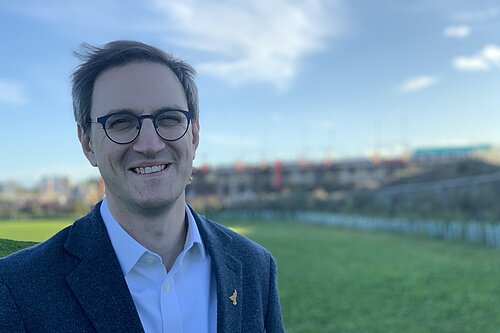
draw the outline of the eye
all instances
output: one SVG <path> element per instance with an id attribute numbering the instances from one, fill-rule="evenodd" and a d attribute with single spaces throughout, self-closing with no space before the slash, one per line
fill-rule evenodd
<path id="1" fill-rule="evenodd" d="M 158 116 L 156 121 L 158 127 L 172 127 L 184 124 L 187 120 L 183 113 L 181 112 L 173 111 L 169 111 L 163 113 Z"/>
<path id="2" fill-rule="evenodd" d="M 108 130 L 115 131 L 120 131 L 132 129 L 136 127 L 137 125 L 137 120 L 134 116 L 125 114 L 116 114 L 118 115 L 114 115 L 107 119 L 106 123 L 106 127 Z"/>

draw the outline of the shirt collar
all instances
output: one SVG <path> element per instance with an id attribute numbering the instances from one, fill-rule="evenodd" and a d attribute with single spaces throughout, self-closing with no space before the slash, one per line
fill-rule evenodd
<path id="1" fill-rule="evenodd" d="M 206 258 L 206 253 L 204 245 L 202 241 L 201 236 L 194 217 L 192 213 L 187 204 L 185 204 L 185 210 L 188 222 L 188 228 L 183 252 L 184 251 L 188 251 L 196 245 L 202 260 Z"/>
<path id="2" fill-rule="evenodd" d="M 154 253 L 143 246 L 127 233 L 111 214 L 105 196 L 100 207 L 100 212 L 119 262 L 124 276 L 128 274 L 145 253 Z M 179 256 L 183 258 L 192 249 L 197 249 L 201 259 L 206 259 L 206 252 L 197 226 L 194 217 L 186 203 L 185 210 L 188 222 L 188 226 L 186 238 L 183 250 Z"/>

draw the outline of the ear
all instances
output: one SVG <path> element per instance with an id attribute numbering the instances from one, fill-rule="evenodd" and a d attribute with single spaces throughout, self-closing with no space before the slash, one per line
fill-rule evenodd
<path id="1" fill-rule="evenodd" d="M 199 134 L 200 128 L 199 121 L 198 119 L 192 122 L 192 143 L 194 148 L 193 151 L 193 160 L 194 160 L 196 153 L 197 148 L 199 144 Z"/>
<path id="2" fill-rule="evenodd" d="M 82 127 L 78 124 L 77 123 L 77 127 L 78 137 L 81 144 L 82 150 L 92 166 L 97 167 L 97 163 L 94 152 L 92 148 L 92 144 L 89 132 L 85 132 Z"/>

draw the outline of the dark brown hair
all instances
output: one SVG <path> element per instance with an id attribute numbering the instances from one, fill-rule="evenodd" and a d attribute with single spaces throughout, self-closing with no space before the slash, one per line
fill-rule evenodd
<path id="1" fill-rule="evenodd" d="M 84 62 L 75 69 L 72 75 L 72 87 L 73 109 L 76 122 L 87 132 L 90 127 L 90 114 L 91 110 L 93 89 L 96 78 L 103 72 L 111 68 L 117 67 L 136 62 L 151 62 L 165 65 L 171 69 L 178 78 L 184 89 L 186 96 L 189 110 L 194 112 L 194 118 L 198 119 L 199 115 L 198 98 L 197 88 L 194 79 L 196 72 L 190 65 L 155 47 L 140 42 L 134 41 L 119 40 L 108 43 L 101 47 L 97 47 L 89 44 L 82 44 L 82 50 L 74 54 Z"/>

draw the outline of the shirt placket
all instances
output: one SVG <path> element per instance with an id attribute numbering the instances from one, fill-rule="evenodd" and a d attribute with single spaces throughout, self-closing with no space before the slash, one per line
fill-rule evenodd
<path id="1" fill-rule="evenodd" d="M 160 301 L 162 317 L 163 327 L 163 332 L 183 332 L 183 326 L 182 315 L 179 301 L 175 285 L 175 281 L 173 272 L 171 272 L 165 276 L 160 287 Z"/>

